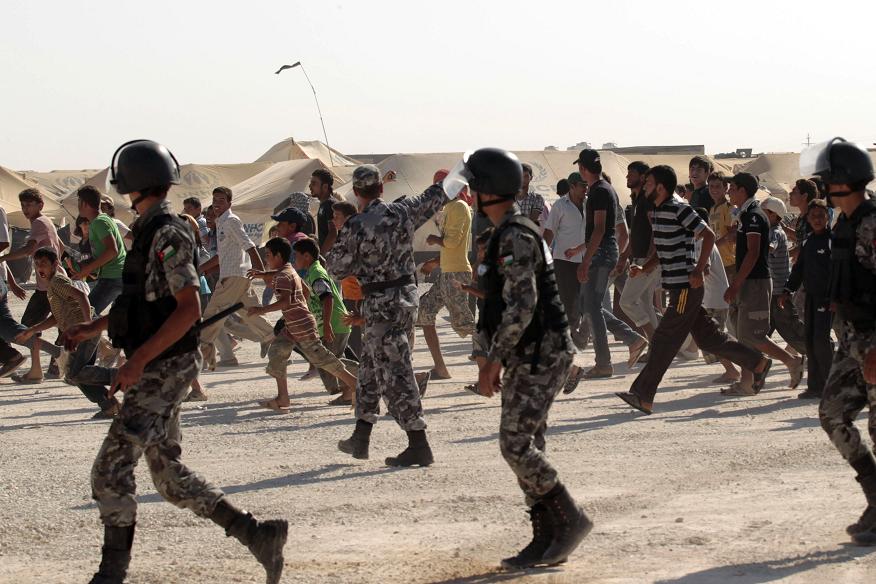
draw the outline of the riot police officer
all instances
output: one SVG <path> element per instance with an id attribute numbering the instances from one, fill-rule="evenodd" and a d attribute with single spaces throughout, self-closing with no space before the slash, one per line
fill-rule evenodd
<path id="1" fill-rule="evenodd" d="M 869 434 L 876 443 L 876 204 L 867 194 L 866 185 L 874 179 L 874 167 L 868 152 L 841 138 L 834 139 L 801 156 L 801 169 L 819 175 L 827 185 L 828 195 L 841 214 L 835 228 L 832 246 L 830 294 L 840 326 L 839 346 L 833 360 L 819 410 L 821 425 L 841 454 L 857 472 L 856 479 L 863 489 L 868 505 L 860 519 L 846 529 L 857 545 L 876 545 L 876 461 L 854 425 L 854 420 L 863 408 L 869 407 Z"/>
<path id="2" fill-rule="evenodd" d="M 197 324 L 200 318 L 199 284 L 194 243 L 189 226 L 173 213 L 166 197 L 171 185 L 180 183 L 179 166 L 168 149 L 152 140 L 136 140 L 122 145 L 115 153 L 110 167 L 111 183 L 119 194 L 129 194 L 139 218 L 133 226 L 134 240 L 123 270 L 124 289 L 108 316 L 65 331 L 68 347 L 107 330 L 114 346 L 124 349 L 128 360 L 117 372 L 110 393 L 120 390 L 125 394 L 124 404 L 110 428 L 92 468 L 92 496 L 96 500 L 105 529 L 102 560 L 91 584 L 121 584 L 126 576 L 133 541 L 137 510 L 134 470 L 141 455 L 146 458 L 156 489 L 167 500 L 215 522 L 243 543 L 264 566 L 269 584 L 279 582 L 288 527 L 286 520 L 257 521 L 252 515 L 233 506 L 221 491 L 181 462 L 179 415 L 181 403 L 201 367 Z"/>
<path id="3" fill-rule="evenodd" d="M 533 540 L 515 556 L 502 560 L 503 567 L 514 569 L 563 563 L 592 529 L 592 523 L 559 480 L 557 473 L 545 456 L 545 436 L 549 409 L 569 373 L 574 351 L 565 312 L 557 289 L 550 252 L 540 236 L 537 225 L 522 215 L 514 200 L 522 181 L 521 163 L 514 154 L 496 148 L 485 148 L 469 154 L 465 160 L 465 174 L 471 191 L 477 198 L 478 212 L 487 216 L 495 226 L 495 231 L 487 245 L 485 260 L 479 274 L 485 284 L 485 304 L 478 323 L 478 341 L 488 350 L 488 357 L 479 373 L 479 390 L 487 397 L 501 391 L 502 407 L 499 438 L 502 455 L 518 478 L 518 482 L 526 497 L 533 530 Z"/>

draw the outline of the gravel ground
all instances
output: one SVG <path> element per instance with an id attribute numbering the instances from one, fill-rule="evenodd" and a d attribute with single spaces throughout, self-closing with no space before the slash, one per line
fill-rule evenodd
<path id="1" fill-rule="evenodd" d="M 284 583 L 478 583 L 499 582 L 566 583 L 603 582 L 721 583 L 804 582 L 873 583 L 876 579 L 876 552 L 847 545 L 844 527 L 857 518 L 865 503 L 852 474 L 819 427 L 815 402 L 797 400 L 781 367 L 775 369 L 764 391 L 754 398 L 723 398 L 710 382 L 721 366 L 677 362 L 665 378 L 652 417 L 639 416 L 612 395 L 633 381 L 623 364 L 612 379 L 582 384 L 576 393 L 559 398 L 552 412 L 547 449 L 563 480 L 592 516 L 597 527 L 564 567 L 509 575 L 497 570 L 498 561 L 528 542 L 529 529 L 521 494 L 496 445 L 499 399 L 480 398 L 461 389 L 477 375 L 468 359 L 469 343 L 456 338 L 443 321 L 439 329 L 453 380 L 431 383 L 424 403 L 437 464 L 427 469 L 388 470 L 381 461 L 405 447 L 404 433 L 387 417 L 374 430 L 370 461 L 355 461 L 336 451 L 336 441 L 348 436 L 354 423 L 349 411 L 330 407 L 318 381 L 297 382 L 305 368 L 299 360 L 290 369 L 293 412 L 283 416 L 259 409 L 255 401 L 275 394 L 255 345 L 246 342 L 238 354 L 241 367 L 202 375 L 210 402 L 183 405 L 184 461 L 224 489 L 236 503 L 261 517 L 284 516 L 290 523 Z M 0 403 L 0 582 L 49 584 L 87 581 L 98 563 L 102 529 L 90 495 L 89 470 L 109 423 L 88 420 L 94 409 L 76 389 L 59 382 L 23 387 L 2 379 Z M 145 463 L 137 469 L 140 511 L 129 583 L 263 582 L 263 572 L 246 550 L 211 523 L 163 502 L 154 490 Z M 430 363 L 426 345 L 418 338 L 414 364 L 422 371 Z M 616 363 L 625 362 L 623 346 L 613 345 Z M 578 356 L 578 363 L 592 364 L 592 352 Z M 24 307 L 15 300 L 12 311 L 18 315 Z"/>

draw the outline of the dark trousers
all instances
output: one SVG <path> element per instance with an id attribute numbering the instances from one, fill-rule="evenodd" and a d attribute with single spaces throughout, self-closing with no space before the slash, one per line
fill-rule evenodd
<path id="1" fill-rule="evenodd" d="M 778 332 L 783 339 L 801 355 L 808 355 L 807 347 L 805 327 L 793 302 L 786 302 L 784 308 L 780 307 L 777 300 L 778 296 L 773 295 L 771 299 L 770 314 L 770 336 L 774 330 Z"/>
<path id="2" fill-rule="evenodd" d="M 643 402 L 652 403 L 662 378 L 689 334 L 702 350 L 726 359 L 752 372 L 762 360 L 762 354 L 734 340 L 719 329 L 717 323 L 710 317 L 702 306 L 704 287 L 696 288 L 669 291 L 669 305 L 663 315 L 651 341 L 649 357 L 646 364 L 631 386 L 630 392 L 635 393 Z"/>
<path id="3" fill-rule="evenodd" d="M 554 269 L 560 298 L 564 306 L 571 331 L 578 331 L 580 316 L 578 301 L 580 289 L 580 285 L 577 274 L 579 263 L 556 259 L 554 261 Z"/>
<path id="4" fill-rule="evenodd" d="M 106 410 L 112 403 L 107 394 L 107 387 L 113 382 L 114 370 L 107 368 L 95 366 L 97 349 L 99 342 L 99 336 L 81 342 L 70 356 L 67 374 L 68 381 L 76 385 L 88 400 L 98 405 L 101 410 Z"/>
<path id="5" fill-rule="evenodd" d="M 820 303 L 808 294 L 805 303 L 806 352 L 807 358 L 807 389 L 822 395 L 830 371 L 834 352 L 834 346 L 830 335 L 832 328 L 832 314 L 827 303 Z"/>
<path id="6" fill-rule="evenodd" d="M 354 356 L 350 358 L 350 355 L 345 353 L 347 357 L 358 361 L 358 357 L 362 352 L 362 329 L 358 326 L 352 326 L 349 334 L 348 343 L 347 341 L 348 348 L 352 350 Z M 349 300 L 344 299 L 344 304 L 349 313 L 355 313 L 357 306 L 357 301 Z"/>

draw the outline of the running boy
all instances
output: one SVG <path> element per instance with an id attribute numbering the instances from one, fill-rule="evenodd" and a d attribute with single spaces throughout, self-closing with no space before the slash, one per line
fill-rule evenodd
<path id="1" fill-rule="evenodd" d="M 809 205 L 806 217 L 811 229 L 803 244 L 784 291 L 778 300 L 780 306 L 793 306 L 791 295 L 799 290 L 802 284 L 806 291 L 804 320 L 805 324 L 807 367 L 807 389 L 797 396 L 802 399 L 820 399 L 831 367 L 834 349 L 831 334 L 833 314 L 830 308 L 829 288 L 831 264 L 831 237 L 827 205 L 823 199 L 814 199 Z"/>
<path id="2" fill-rule="evenodd" d="M 264 407 L 281 413 L 288 412 L 290 406 L 286 376 L 287 362 L 295 347 L 314 366 L 337 377 L 347 387 L 341 396 L 351 401 L 356 385 L 356 377 L 341 360 L 330 352 L 319 340 L 316 318 L 308 309 L 304 284 L 289 262 L 293 249 L 287 239 L 278 237 L 266 242 L 266 261 L 269 270 L 276 271 L 273 275 L 273 286 L 277 300 L 269 305 L 248 308 L 249 315 L 263 315 L 270 312 L 282 311 L 285 327 L 275 338 L 269 348 L 267 373 L 276 379 L 278 387 L 278 397 L 259 403 Z M 265 277 L 265 272 L 253 271 L 254 277 Z M 347 361 L 350 367 L 355 368 L 355 364 Z"/>
<path id="3" fill-rule="evenodd" d="M 60 266 L 57 252 L 53 248 L 45 247 L 37 250 L 34 254 L 34 266 L 38 277 L 48 282 L 47 298 L 51 311 L 48 317 L 19 334 L 17 342 L 25 342 L 36 334 L 56 326 L 61 333 L 78 324 L 91 322 L 93 314 L 88 297 L 88 286 L 80 281 L 74 283 Z M 99 337 L 93 337 L 79 343 L 67 362 L 67 371 L 60 371 L 61 375 L 71 384 L 76 385 L 89 401 L 97 404 L 100 409 L 93 419 L 111 419 L 119 412 L 119 404 L 114 397 L 108 397 L 107 388 L 112 382 L 113 370 L 93 366 L 95 362 Z"/>

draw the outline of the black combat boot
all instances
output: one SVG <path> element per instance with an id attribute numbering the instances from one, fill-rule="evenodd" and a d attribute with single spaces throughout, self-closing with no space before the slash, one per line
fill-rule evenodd
<path id="1" fill-rule="evenodd" d="M 286 520 L 276 520 L 258 521 L 249 513 L 236 508 L 223 498 L 217 505 L 210 519 L 225 529 L 227 536 L 233 536 L 246 546 L 253 555 L 266 570 L 266 584 L 279 584 L 284 564 L 283 549 L 287 538 L 288 524 Z"/>
<path id="2" fill-rule="evenodd" d="M 123 584 L 129 564 L 131 555 L 135 525 L 121 527 L 105 526 L 104 543 L 102 549 L 102 559 L 97 573 L 92 578 L 89 584 Z"/>
<path id="3" fill-rule="evenodd" d="M 407 431 L 409 442 L 408 447 L 397 456 L 386 458 L 385 464 L 392 467 L 429 466 L 434 462 L 434 457 L 426 437 L 425 430 Z"/>
<path id="4" fill-rule="evenodd" d="M 550 513 L 553 530 L 553 539 L 551 545 L 544 554 L 541 564 L 554 565 L 564 562 L 590 532 L 593 525 L 583 510 L 574 500 L 562 484 L 558 483 L 541 501 Z"/>
<path id="5" fill-rule="evenodd" d="M 542 558 L 552 543 L 553 537 L 553 527 L 551 523 L 551 517 L 546 507 L 539 501 L 528 510 L 532 524 L 533 540 L 514 557 L 506 558 L 501 561 L 501 566 L 506 569 L 524 569 L 534 567 L 543 563 Z"/>
<path id="6" fill-rule="evenodd" d="M 338 449 L 342 452 L 352 455 L 354 458 L 366 460 L 369 458 L 369 451 L 370 437 L 373 426 L 373 424 L 361 420 L 357 420 L 354 432 L 350 438 L 346 440 L 342 440 L 338 442 Z"/>
<path id="7" fill-rule="evenodd" d="M 876 530 L 876 471 L 865 476 L 859 476 L 855 478 L 860 484 L 865 495 L 868 505 L 862 515 L 857 522 L 847 527 L 846 531 L 849 535 L 853 535 Z"/>

